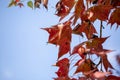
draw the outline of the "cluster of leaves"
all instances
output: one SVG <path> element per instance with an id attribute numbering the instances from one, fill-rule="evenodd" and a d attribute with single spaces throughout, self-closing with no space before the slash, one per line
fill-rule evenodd
<path id="1" fill-rule="evenodd" d="M 48 0 L 33 0 L 35 1 L 30 0 L 28 1 L 27 2 L 27 6 L 33 9 L 34 8 L 40 8 L 40 4 L 44 4 L 43 5 L 47 10 L 48 8 L 47 4 L 48 6 Z M 15 6 L 19 6 L 20 8 L 24 6 L 23 2 L 25 1 L 19 0 L 11 0 L 11 2 L 9 3 L 8 7 Z"/>
<path id="2" fill-rule="evenodd" d="M 59 46 L 58 58 L 55 66 L 56 66 L 59 68 L 57 72 L 56 71 L 57 78 L 54 78 L 54 80 L 97 80 L 95 79 L 102 80 L 119 80 L 120 78 L 114 75 L 112 75 L 112 72 L 108 70 L 109 68 L 114 69 L 110 62 L 108 61 L 107 54 L 111 52 L 112 52 L 112 50 L 104 49 L 103 45 L 102 45 L 106 40 L 106 39 L 110 37 L 102 37 L 102 31 L 103 25 L 102 23 L 103 21 L 111 25 L 116 24 L 118 29 L 120 23 L 120 0 L 59 0 L 56 5 L 56 16 L 60 17 L 60 22 L 67 16 L 70 14 L 71 15 L 69 19 L 62 23 L 57 24 L 48 28 L 41 28 L 49 33 L 48 43 Z M 81 42 L 72 49 L 71 48 L 71 44 L 72 34 L 78 35 L 82 37 L 87 38 L 87 40 L 81 43 Z M 99 26 L 100 26 L 100 32 L 97 32 L 96 27 L 93 25 L 96 20 L 98 20 L 101 22 Z M 9 5 L 9 7 L 13 5 L 18 5 L 19 3 L 23 4 L 19 1 L 21 0 L 12 0 Z M 34 6 L 35 8 L 39 8 L 41 3 L 41 0 L 34 0 Z M 70 69 L 72 67 L 76 67 L 76 69 L 74 73 L 73 71 L 73 76 L 69 75 Z M 47 9 L 48 0 L 42 0 L 42 2 L 45 8 Z M 27 3 L 30 8 L 33 8 L 33 1 L 28 1 L 28 3 Z M 73 65 L 71 58 L 72 60 L 73 56 L 75 61 L 76 60 L 76 55 L 80 57 L 79 60 L 77 57 L 77 63 L 76 61 Z M 93 58 L 94 54 L 99 59 L 97 64 L 96 62 Z M 78 76 L 76 79 L 74 76 L 74 75 L 79 74 L 82 76 Z M 117 59 L 120 64 L 120 59 L 118 55 L 117 58 L 119 59 Z M 67 54 L 71 57 L 65 57 L 65 56 Z M 103 65 L 103 67 L 101 66 L 99 65 Z"/>

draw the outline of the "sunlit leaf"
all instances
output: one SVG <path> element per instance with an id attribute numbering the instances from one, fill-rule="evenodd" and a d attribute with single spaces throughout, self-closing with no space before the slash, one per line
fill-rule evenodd
<path id="1" fill-rule="evenodd" d="M 110 17 L 109 22 L 112 26 L 114 23 L 117 23 L 117 25 L 120 25 L 120 18 L 119 20 L 120 14 L 120 8 L 116 8 L 114 11 L 114 13 L 113 11 Z"/>
<path id="2" fill-rule="evenodd" d="M 75 6 L 75 10 L 73 16 L 70 18 L 73 18 L 73 25 L 75 25 L 77 21 L 81 16 L 84 12 L 85 10 L 84 1 L 82 0 L 77 0 L 77 2 Z"/>
<path id="3" fill-rule="evenodd" d="M 94 20 L 98 19 L 103 21 L 108 19 L 110 11 L 112 8 L 112 6 L 110 5 L 96 5 L 98 6 L 94 6 L 90 8 L 89 9 L 88 11 L 93 13 L 93 15 L 90 19 L 90 21 L 96 21 Z M 98 14 L 99 14 L 99 15 L 98 16 Z"/>
<path id="4" fill-rule="evenodd" d="M 45 8 L 48 9 L 48 0 L 42 0 L 42 2 Z"/>

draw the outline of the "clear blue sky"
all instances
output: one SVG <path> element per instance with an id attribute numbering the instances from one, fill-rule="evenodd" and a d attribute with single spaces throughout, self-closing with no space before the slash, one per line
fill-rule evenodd
<path id="1" fill-rule="evenodd" d="M 7 7 L 10 1 L 11 0 L 0 0 L 0 80 L 51 80 L 53 79 L 51 78 L 56 76 L 54 72 L 57 70 L 54 66 L 53 68 L 52 65 L 56 62 L 57 56 L 57 52 L 58 50 L 56 46 L 52 45 L 47 45 L 48 33 L 43 30 L 39 29 L 45 27 L 50 27 L 50 26 L 58 23 L 58 16 L 57 18 L 54 14 L 55 12 L 54 7 L 55 3 L 58 0 L 54 0 L 55 2 L 52 2 L 52 0 L 48 0 L 51 1 L 48 6 L 50 7 L 49 11 L 46 11 L 41 5 L 41 9 L 32 10 L 26 6 L 20 9 L 19 7 L 13 7 L 9 8 Z M 104 36 L 108 36 L 111 35 L 111 38 L 106 41 L 109 41 L 105 43 L 105 48 L 116 50 L 117 51 L 110 55 L 112 55 L 120 52 L 120 29 L 116 30 L 115 29 L 115 28 L 110 29 L 109 27 L 105 28 L 109 30 L 105 31 L 104 29 Z M 111 61 L 114 65 L 114 60 L 112 57 L 114 56 L 109 56 L 112 61 L 113 59 L 113 62 Z M 80 38 L 76 39 L 79 40 L 79 39 Z"/>

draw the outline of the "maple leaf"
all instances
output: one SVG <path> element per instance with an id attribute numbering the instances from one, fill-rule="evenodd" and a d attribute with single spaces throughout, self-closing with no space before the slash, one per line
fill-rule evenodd
<path id="1" fill-rule="evenodd" d="M 60 67 L 59 68 L 57 72 L 55 73 L 60 77 L 64 77 L 68 75 L 69 69 L 69 64 L 70 66 L 69 61 L 69 59 L 68 58 L 64 58 L 60 60 L 56 63 L 56 66 Z"/>
<path id="2" fill-rule="evenodd" d="M 98 37 L 95 38 L 90 40 L 86 42 L 86 47 L 89 49 L 99 51 L 103 50 L 102 44 L 104 43 L 107 38 L 108 38 L 110 37 L 100 38 L 96 38 Z"/>
<path id="3" fill-rule="evenodd" d="M 75 10 L 73 15 L 70 19 L 74 18 L 73 23 L 74 26 L 77 21 L 83 14 L 85 10 L 84 1 L 82 0 L 77 0 L 77 2 L 75 6 Z"/>
<path id="4" fill-rule="evenodd" d="M 86 52 L 85 53 L 85 48 L 82 46 L 84 46 L 84 42 L 82 43 L 81 43 L 74 47 L 72 51 L 72 56 L 74 54 L 78 54 L 83 58 L 85 58 Z"/>
<path id="5" fill-rule="evenodd" d="M 116 23 L 118 24 L 116 25 L 120 25 L 120 18 L 119 20 L 120 14 L 120 8 L 116 8 L 112 13 L 111 15 L 108 23 L 110 23 L 112 26 L 115 22 Z M 119 26 L 117 26 L 117 27 L 118 27 Z"/>
<path id="6" fill-rule="evenodd" d="M 50 28 L 41 28 L 47 31 L 50 35 L 49 36 L 48 43 L 53 43 L 51 44 L 59 45 L 59 48 L 58 59 L 69 51 L 70 51 L 70 47 L 71 37 L 72 30 L 70 24 L 71 26 L 71 22 L 70 21 L 66 21 L 65 23 L 53 26 Z"/>
<path id="7" fill-rule="evenodd" d="M 72 9 L 75 3 L 75 0 L 61 0 L 62 3 L 69 8 L 69 11 Z"/>
<path id="8" fill-rule="evenodd" d="M 81 27 L 80 25 L 76 32 L 82 33 L 83 31 L 85 33 L 88 39 L 90 39 L 94 33 L 98 33 L 97 32 L 92 23 L 88 22 L 83 22 L 81 25 Z"/>
<path id="9" fill-rule="evenodd" d="M 69 68 L 65 67 L 60 67 L 56 73 L 58 77 L 63 77 L 68 76 Z"/>
<path id="10" fill-rule="evenodd" d="M 51 43 L 57 45 L 58 44 L 59 36 L 58 37 L 59 33 L 59 30 L 58 25 L 55 25 L 49 28 L 42 28 L 42 29 L 47 31 L 49 34 L 48 44 L 49 43 Z"/>
<path id="11" fill-rule="evenodd" d="M 92 61 L 90 59 L 86 59 L 82 64 L 78 66 L 75 72 L 75 74 L 80 72 L 84 72 L 82 73 L 87 72 L 88 72 L 94 69 L 94 65 Z"/>
<path id="12" fill-rule="evenodd" d="M 47 7 L 48 3 L 48 0 L 42 0 L 43 6 L 47 9 L 48 9 L 48 5 Z"/>
<path id="13" fill-rule="evenodd" d="M 90 19 L 90 21 L 94 21 L 93 22 L 97 19 L 102 20 L 102 21 L 107 20 L 110 12 L 113 7 L 110 5 L 96 5 L 98 6 L 94 6 L 88 9 L 88 13 L 89 12 L 93 13 L 93 15 Z M 98 14 L 99 14 L 99 15 L 98 16 Z"/>
<path id="14" fill-rule="evenodd" d="M 62 67 L 69 67 L 70 63 L 69 65 L 69 59 L 68 58 L 64 58 L 62 59 L 58 61 L 57 60 L 56 66 L 60 67 L 64 66 Z"/>
<path id="15" fill-rule="evenodd" d="M 107 55 L 103 55 L 105 56 L 102 56 L 102 59 L 104 67 L 107 72 L 108 68 L 110 68 L 114 69 L 112 65 L 110 63 L 107 58 Z"/>
<path id="16" fill-rule="evenodd" d="M 61 0 L 56 4 L 56 8 L 57 12 L 56 15 L 60 17 L 60 21 L 61 20 L 66 16 L 67 16 L 73 7 L 75 3 L 75 0 Z"/>

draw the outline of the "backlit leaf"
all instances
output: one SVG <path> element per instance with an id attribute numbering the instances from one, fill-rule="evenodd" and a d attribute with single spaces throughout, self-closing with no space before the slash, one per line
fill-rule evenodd
<path id="1" fill-rule="evenodd" d="M 45 8 L 48 9 L 48 0 L 42 0 L 42 2 Z"/>
<path id="2" fill-rule="evenodd" d="M 88 12 L 92 12 L 93 14 L 93 15 L 90 19 L 90 21 L 96 21 L 94 20 L 98 19 L 103 21 L 108 19 L 110 11 L 112 8 L 112 6 L 110 5 L 96 5 L 98 6 L 94 6 L 89 9 Z M 99 15 L 98 16 L 98 14 L 99 14 Z"/>
<path id="3" fill-rule="evenodd" d="M 77 0 L 77 2 L 75 6 L 75 10 L 73 16 L 70 18 L 73 18 L 73 25 L 75 25 L 78 19 L 81 17 L 85 10 L 84 1 L 82 0 Z"/>
<path id="4" fill-rule="evenodd" d="M 117 25 L 120 25 L 120 18 L 119 20 L 120 14 L 120 8 L 116 8 L 114 11 L 114 13 L 113 11 L 110 17 L 109 22 L 112 26 L 114 23 L 117 23 Z"/>

